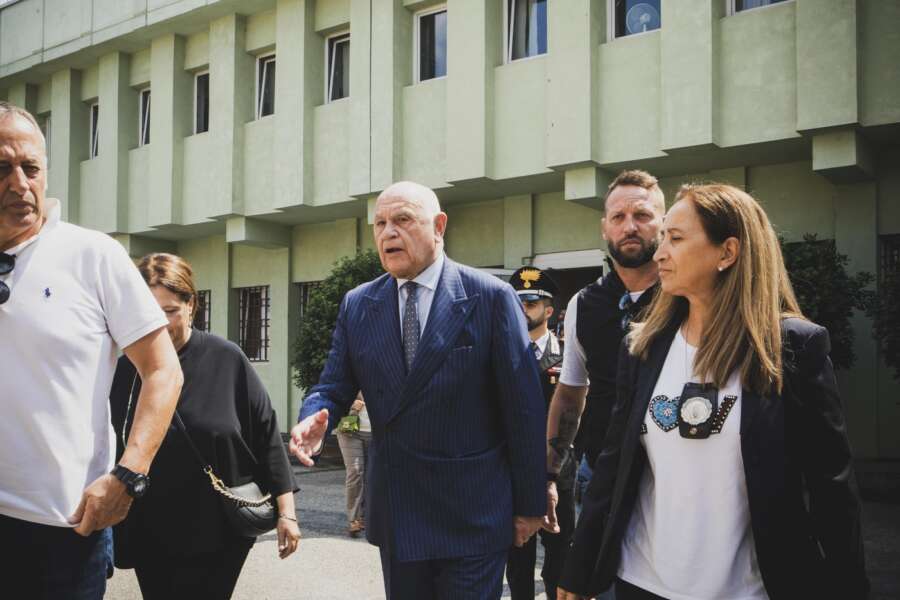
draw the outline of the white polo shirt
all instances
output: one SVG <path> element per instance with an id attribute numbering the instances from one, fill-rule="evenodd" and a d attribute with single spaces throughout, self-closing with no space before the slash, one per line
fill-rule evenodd
<path id="1" fill-rule="evenodd" d="M 67 519 L 75 512 L 85 487 L 113 467 L 115 444 L 109 416 L 109 392 L 119 351 L 167 324 L 166 318 L 123 247 L 109 236 L 60 221 L 59 201 L 46 199 L 47 220 L 37 236 L 5 252 L 17 256 L 14 270 L 1 278 L 11 289 L 10 299 L 0 306 L 0 514 L 31 522 L 60 526 L 71 526 Z"/>

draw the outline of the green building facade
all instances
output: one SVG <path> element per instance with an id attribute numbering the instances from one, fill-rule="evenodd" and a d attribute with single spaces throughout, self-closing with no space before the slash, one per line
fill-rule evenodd
<path id="1" fill-rule="evenodd" d="M 336 259 L 374 246 L 370 223 L 375 196 L 394 180 L 411 179 L 435 188 L 449 216 L 447 255 L 464 263 L 501 273 L 528 263 L 570 270 L 570 284 L 580 286 L 605 255 L 599 231 L 604 188 L 621 168 L 643 168 L 659 176 L 669 201 L 682 181 L 719 180 L 742 186 L 762 201 L 777 228 L 789 242 L 814 232 L 850 257 L 851 270 L 877 271 L 900 253 L 900 1 L 891 0 L 647 0 L 639 6 L 628 0 L 0 0 L 0 96 L 34 112 L 47 132 L 50 163 L 48 195 L 62 199 L 64 219 L 114 235 L 135 258 L 152 251 L 176 252 L 193 263 L 210 330 L 244 344 L 269 391 L 284 428 L 293 422 L 302 395 L 291 383 L 289 360 L 292 339 L 310 284 L 325 277 Z M 900 387 L 880 360 L 867 318 L 855 314 L 857 364 L 839 373 L 854 449 L 864 459 L 900 459 Z"/>

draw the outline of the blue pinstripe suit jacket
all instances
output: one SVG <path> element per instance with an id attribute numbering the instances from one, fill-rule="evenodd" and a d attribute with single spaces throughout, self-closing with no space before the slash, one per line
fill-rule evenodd
<path id="1" fill-rule="evenodd" d="M 318 384 L 311 389 L 300 410 L 300 420 L 325 407 L 329 410 L 329 431 L 347 412 L 359 389 L 363 391 L 373 431 L 367 473 L 367 538 L 403 562 L 477 555 L 507 549 L 513 541 L 512 515 L 537 516 L 546 513 L 545 468 L 545 407 L 536 362 L 530 349 L 523 312 L 512 288 L 496 278 L 447 259 L 443 269 L 413 365 L 407 374 L 401 344 L 397 283 L 389 274 L 351 290 L 342 302 L 327 362 Z"/>

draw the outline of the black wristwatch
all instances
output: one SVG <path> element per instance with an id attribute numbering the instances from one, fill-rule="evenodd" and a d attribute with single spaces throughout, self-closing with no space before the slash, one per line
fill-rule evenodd
<path id="1" fill-rule="evenodd" d="M 143 497 L 149 489 L 150 484 L 150 480 L 148 476 L 140 473 L 136 473 L 118 463 L 110 473 L 121 481 L 125 485 L 127 493 L 132 497 L 137 499 Z"/>

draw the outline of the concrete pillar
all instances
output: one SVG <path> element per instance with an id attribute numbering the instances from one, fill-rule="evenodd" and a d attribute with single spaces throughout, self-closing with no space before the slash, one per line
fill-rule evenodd
<path id="1" fill-rule="evenodd" d="M 596 0 L 568 0 L 548 3 L 548 28 L 552 46 L 547 57 L 547 165 L 552 168 L 560 168 L 598 160 L 599 125 L 598 80 L 598 51 L 602 33 L 606 28 L 606 4 Z"/>
<path id="2" fill-rule="evenodd" d="M 832 127 L 856 124 L 859 120 L 859 89 L 857 23 L 857 0 L 796 0 L 797 114 L 797 131 L 813 131 Z"/>
<path id="3" fill-rule="evenodd" d="M 254 58 L 245 51 L 246 30 L 244 17 L 234 14 L 218 18 L 210 24 L 209 46 L 210 66 L 210 133 L 213 139 L 213 155 L 211 159 L 217 166 L 217 172 L 221 174 L 211 192 L 214 197 L 211 216 L 224 216 L 244 213 L 243 183 L 244 163 L 244 124 L 253 118 L 253 103 L 256 83 Z"/>
<path id="4" fill-rule="evenodd" d="M 399 179 L 402 163 L 403 138 L 402 131 L 402 101 L 403 87 L 411 83 L 412 27 L 412 13 L 404 7 L 404 0 L 382 0 L 372 15 L 372 63 L 371 112 L 379 117 L 371 122 L 371 191 L 380 191 Z"/>
<path id="5" fill-rule="evenodd" d="M 192 134 L 193 78 L 190 73 L 184 70 L 185 42 L 181 36 L 170 34 L 153 40 L 151 47 L 151 122 L 149 152 L 149 181 L 151 202 L 148 207 L 148 223 L 152 228 L 183 223 L 182 204 L 184 154 L 184 138 Z"/>
<path id="6" fill-rule="evenodd" d="M 314 136 L 313 109 L 322 99 L 324 48 L 323 39 L 315 31 L 315 0 L 280 0 L 277 4 L 276 37 L 277 60 L 275 129 L 274 182 L 275 207 L 281 209 L 312 203 L 313 189 L 313 144 Z"/>
<path id="7" fill-rule="evenodd" d="M 877 362 L 877 347 L 872 335 L 872 322 L 864 315 L 857 311 L 851 316 L 855 337 L 853 350 L 856 356 L 855 366 L 847 371 L 841 371 L 837 374 L 845 409 L 851 443 L 857 458 L 875 458 L 879 457 L 878 414 L 878 390 L 875 366 Z M 839 197 L 835 205 L 835 241 L 838 252 L 849 256 L 848 273 L 866 271 L 873 274 L 877 272 L 878 258 L 877 235 L 877 186 L 874 182 L 836 186 Z"/>
<path id="8" fill-rule="evenodd" d="M 51 123 L 52 130 L 66 133 L 61 135 L 51 134 L 49 153 L 53 158 L 52 168 L 48 172 L 48 195 L 60 199 L 63 220 L 77 223 L 80 212 L 80 192 L 81 170 L 80 163 L 88 158 L 89 148 L 89 109 L 81 99 L 81 72 L 73 69 L 65 69 L 52 74 Z"/>
<path id="9" fill-rule="evenodd" d="M 446 131 L 446 170 L 448 183 L 478 182 L 493 177 L 494 118 L 494 70 L 502 61 L 502 3 L 479 0 L 455 0 L 448 14 L 448 63 Z"/>
<path id="10" fill-rule="evenodd" d="M 23 108 L 35 115 L 37 114 L 38 92 L 38 86 L 25 83 L 17 83 L 9 88 L 7 95 L 7 101 L 21 108 Z"/>
<path id="11" fill-rule="evenodd" d="M 564 196 L 566 200 L 598 210 L 604 210 L 604 200 L 607 189 L 615 176 L 609 171 L 592 166 L 568 169 L 564 172 Z"/>
<path id="12" fill-rule="evenodd" d="M 724 13 L 724 3 L 720 0 L 679 0 L 677 10 L 665 11 L 664 24 L 660 29 L 661 119 L 660 148 L 665 151 L 681 149 L 709 147 L 718 143 L 716 127 L 716 112 L 719 106 L 717 50 L 719 22 Z"/>
<path id="13" fill-rule="evenodd" d="M 350 112 L 350 141 L 348 162 L 350 185 L 350 196 L 364 196 L 372 191 L 371 163 L 372 147 L 371 143 L 372 121 L 371 93 L 372 89 L 372 0 L 350 0 Z"/>
<path id="14" fill-rule="evenodd" d="M 533 199 L 532 194 L 504 197 L 504 268 L 511 269 L 516 269 L 522 266 L 526 257 L 532 257 L 534 253 L 533 244 Z"/>
<path id="15" fill-rule="evenodd" d="M 872 179 L 875 173 L 875 164 L 874 155 L 867 140 L 862 137 L 855 129 L 843 129 L 824 132 L 813 136 L 812 142 L 813 170 L 835 183 L 846 183 L 866 181 Z"/>
<path id="16" fill-rule="evenodd" d="M 84 224 L 108 233 L 127 233 L 128 221 L 128 191 L 129 151 L 137 146 L 138 126 L 138 95 L 129 85 L 129 73 L 130 55 L 120 52 L 112 52 L 101 57 L 99 63 L 98 87 L 99 109 L 99 153 L 97 158 L 103 183 L 95 192 L 98 196 L 91 201 L 98 203 L 99 210 L 92 211 L 97 222 Z"/>

